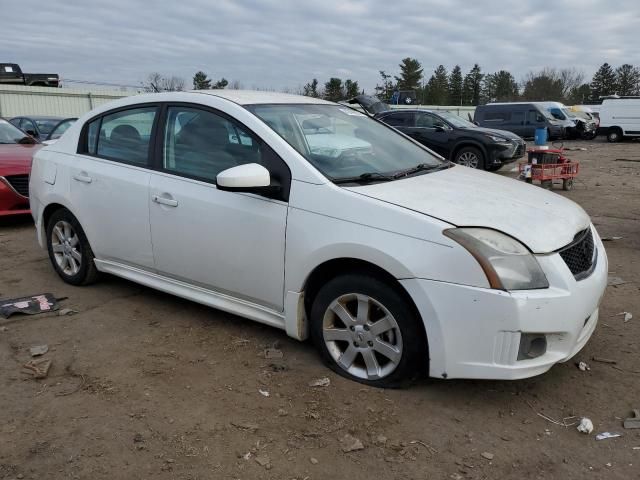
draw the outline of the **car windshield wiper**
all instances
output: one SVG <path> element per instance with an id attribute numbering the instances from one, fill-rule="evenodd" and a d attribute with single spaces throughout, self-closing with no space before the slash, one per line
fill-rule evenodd
<path id="1" fill-rule="evenodd" d="M 395 176 L 387 175 L 376 172 L 367 172 L 358 176 L 333 179 L 334 184 L 353 183 L 362 183 L 362 184 L 380 181 L 391 181 L 395 179 Z"/>
<path id="2" fill-rule="evenodd" d="M 422 163 L 408 169 L 400 171 L 394 174 L 393 177 L 395 179 L 401 178 L 418 172 L 425 171 L 434 171 L 446 169 L 450 166 L 447 161 L 443 163 L 438 165 L 433 165 Z"/>

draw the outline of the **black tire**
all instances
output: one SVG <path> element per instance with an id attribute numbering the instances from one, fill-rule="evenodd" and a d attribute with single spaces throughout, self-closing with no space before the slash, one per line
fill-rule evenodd
<path id="1" fill-rule="evenodd" d="M 423 325 L 413 307 L 397 287 L 375 277 L 363 274 L 347 274 L 336 277 L 325 284 L 319 291 L 313 301 L 310 316 L 311 322 L 310 327 L 311 339 L 318 350 L 323 361 L 330 369 L 342 376 L 367 385 L 383 388 L 394 388 L 401 387 L 428 372 L 428 347 Z M 330 308 L 334 301 L 358 294 L 370 298 L 368 319 L 384 313 L 373 302 L 380 304 L 391 316 L 397 328 L 387 330 L 383 335 L 393 335 L 389 337 L 376 336 L 373 342 L 368 342 L 360 335 L 358 339 L 361 343 L 356 346 L 358 330 L 351 332 L 344 322 L 340 321 Z M 335 357 L 344 358 L 337 353 L 352 349 L 353 344 L 353 351 L 373 353 L 380 368 L 380 378 L 367 378 L 364 353 L 356 353 L 349 369 L 361 369 L 360 376 L 351 373 L 338 364 Z M 331 345 L 332 351 L 325 341 L 323 326 L 326 318 L 327 323 L 337 320 L 345 327 L 333 325 L 333 327 L 351 336 L 349 340 L 337 340 Z M 373 344 L 379 340 L 397 348 L 399 342 L 399 360 L 386 362 L 389 358 L 377 352 Z M 343 304 L 350 308 L 359 304 L 356 299 Z M 372 334 L 365 325 L 366 332 L 360 331 L 360 334 Z M 384 368 L 389 368 L 390 364 L 392 369 L 383 375 Z"/>
<path id="2" fill-rule="evenodd" d="M 46 236 L 47 248 L 50 260 L 55 270 L 62 279 L 67 283 L 78 286 L 91 284 L 99 278 L 99 273 L 95 265 L 93 252 L 82 228 L 76 218 L 66 209 L 59 209 L 52 214 L 46 227 Z M 65 224 L 69 225 L 77 238 L 77 242 L 74 246 L 68 245 L 66 246 L 68 254 L 60 252 L 54 253 L 54 248 L 65 248 L 64 244 L 60 241 L 60 237 L 53 231 L 57 227 L 59 228 Z M 72 253 L 79 254 L 80 258 L 79 266 L 74 270 L 69 262 L 73 261 L 76 266 L 78 261 L 74 259 L 67 262 L 68 272 L 60 265 L 56 255 L 72 256 Z M 54 245 L 54 234 L 57 240 Z"/>
<path id="3" fill-rule="evenodd" d="M 568 191 L 572 190 L 574 182 L 573 179 L 569 178 L 570 179 L 563 179 L 563 189 L 564 191 Z"/>
<path id="4" fill-rule="evenodd" d="M 553 186 L 553 184 L 552 180 L 542 180 L 541 183 L 541 187 L 544 189 L 551 190 Z"/>
<path id="5" fill-rule="evenodd" d="M 550 142 L 554 139 L 551 134 L 551 130 L 547 128 L 547 141 Z"/>
<path id="6" fill-rule="evenodd" d="M 607 141 L 611 143 L 615 143 L 620 142 L 623 140 L 623 136 L 622 131 L 618 128 L 610 128 L 607 133 Z"/>
<path id="7" fill-rule="evenodd" d="M 480 149 L 471 146 L 467 146 L 462 148 L 455 153 L 454 162 L 457 164 L 467 166 L 471 168 L 475 168 L 481 170 L 485 170 L 485 160 L 484 155 Z M 464 160 L 465 159 L 465 155 L 471 157 L 475 156 L 477 159 L 477 163 L 474 164 L 475 166 Z"/>

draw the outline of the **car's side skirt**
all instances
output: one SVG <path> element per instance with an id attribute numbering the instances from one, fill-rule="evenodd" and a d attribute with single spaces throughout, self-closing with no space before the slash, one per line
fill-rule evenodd
<path id="1" fill-rule="evenodd" d="M 285 329 L 285 321 L 283 312 L 279 312 L 251 302 L 173 279 L 148 271 L 111 261 L 94 259 L 96 266 L 99 271 L 112 274 L 155 289 L 246 318 L 281 329 Z"/>

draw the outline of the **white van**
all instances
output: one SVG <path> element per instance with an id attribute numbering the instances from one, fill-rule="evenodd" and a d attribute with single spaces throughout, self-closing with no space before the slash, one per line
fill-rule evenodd
<path id="1" fill-rule="evenodd" d="M 600 109 L 600 124 L 599 133 L 606 135 L 609 142 L 617 142 L 621 141 L 626 137 L 640 137 L 640 97 L 621 97 L 619 98 L 605 98 Z"/>

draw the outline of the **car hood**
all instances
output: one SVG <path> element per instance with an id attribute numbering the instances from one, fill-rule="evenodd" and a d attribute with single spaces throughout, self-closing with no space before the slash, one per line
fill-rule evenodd
<path id="1" fill-rule="evenodd" d="M 357 104 L 361 106 L 368 114 L 375 115 L 390 110 L 389 106 L 381 101 L 376 97 L 371 96 L 362 94 L 347 100 L 347 103 L 352 104 Z"/>
<path id="2" fill-rule="evenodd" d="M 29 173 L 33 155 L 43 146 L 40 144 L 0 144 L 0 176 L 20 174 Z"/>
<path id="3" fill-rule="evenodd" d="M 471 132 L 481 134 L 485 134 L 499 136 L 505 138 L 509 140 L 523 140 L 519 136 L 511 132 L 505 130 L 493 129 L 482 127 L 478 127 L 474 128 L 462 129 Z"/>
<path id="4" fill-rule="evenodd" d="M 455 166 L 449 169 L 394 181 L 362 186 L 347 187 L 350 191 L 434 217 L 456 226 L 486 227 L 501 231 L 521 241 L 534 253 L 549 253 L 568 245 L 577 233 L 590 225 L 590 219 L 584 210 L 572 201 L 541 188 L 488 172 L 484 172 L 460 166 Z"/>

